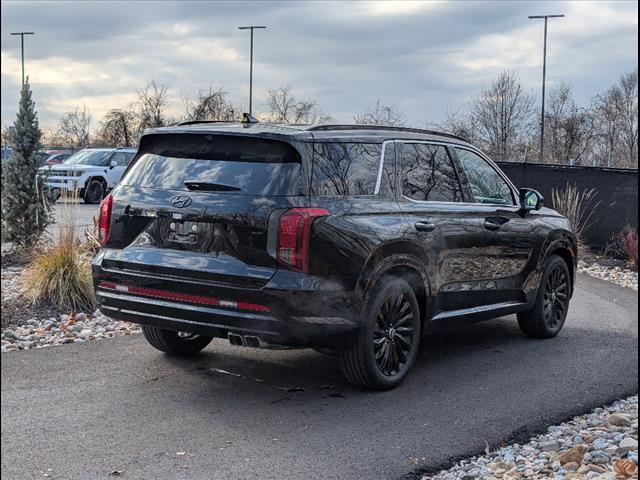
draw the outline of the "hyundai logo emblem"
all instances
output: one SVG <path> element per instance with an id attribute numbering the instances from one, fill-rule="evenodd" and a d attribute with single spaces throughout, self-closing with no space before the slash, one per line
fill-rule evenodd
<path id="1" fill-rule="evenodd" d="M 192 200 L 189 196 L 185 195 L 176 195 L 172 197 L 171 197 L 170 201 L 173 206 L 177 208 L 184 208 L 190 206 L 192 202 Z"/>

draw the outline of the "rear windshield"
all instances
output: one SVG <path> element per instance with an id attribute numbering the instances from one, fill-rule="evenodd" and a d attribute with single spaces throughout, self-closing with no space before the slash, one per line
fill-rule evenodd
<path id="1" fill-rule="evenodd" d="M 183 142 L 174 142 L 178 138 L 166 139 L 140 147 L 152 151 L 141 154 L 122 179 L 121 184 L 131 186 L 184 191 L 195 190 L 229 194 L 262 195 L 271 196 L 298 195 L 300 188 L 300 156 L 292 146 L 283 142 L 267 141 L 259 139 L 202 135 L 194 136 L 181 135 Z"/>

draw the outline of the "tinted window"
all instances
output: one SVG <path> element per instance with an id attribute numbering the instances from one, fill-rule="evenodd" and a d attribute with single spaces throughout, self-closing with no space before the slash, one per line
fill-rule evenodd
<path id="1" fill-rule="evenodd" d="M 461 187 L 454 167 L 445 147 L 436 145 L 399 143 L 403 169 L 403 194 L 410 199 L 421 201 L 462 202 L 463 198 Z"/>
<path id="2" fill-rule="evenodd" d="M 503 204 L 510 205 L 514 204 L 512 193 L 511 189 L 507 183 L 490 164 L 478 155 L 470 151 L 462 149 L 456 149 L 458 157 L 466 175 L 475 203 Z"/>
<path id="3" fill-rule="evenodd" d="M 340 195 L 374 195 L 380 163 L 382 145 L 378 144 L 340 143 L 316 143 L 314 147 L 312 186 L 312 194 L 329 196 Z M 388 177 L 387 175 L 384 188 L 388 189 Z"/>
<path id="4" fill-rule="evenodd" d="M 125 185 L 163 189 L 180 190 L 188 190 L 183 182 L 208 183 L 231 187 L 226 193 L 231 194 L 272 195 L 298 195 L 300 165 L 296 163 L 271 163 L 181 158 L 145 153 L 134 163 L 121 182 Z"/>
<path id="5" fill-rule="evenodd" d="M 77 165 L 105 166 L 107 164 L 107 160 L 109 156 L 109 152 L 102 150 L 82 150 L 70 156 L 65 162 L 66 164 Z"/>

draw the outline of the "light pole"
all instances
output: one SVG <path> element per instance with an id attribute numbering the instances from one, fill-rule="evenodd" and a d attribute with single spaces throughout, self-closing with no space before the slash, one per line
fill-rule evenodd
<path id="1" fill-rule="evenodd" d="M 564 14 L 559 14 L 557 15 L 544 15 L 528 16 L 529 19 L 544 19 L 544 35 L 543 58 L 543 68 L 542 91 L 542 100 L 541 123 L 540 153 L 540 162 L 543 163 L 544 147 L 544 133 L 545 111 L 545 90 L 546 68 L 547 33 L 547 24 L 549 18 L 559 18 L 564 17 Z"/>
<path id="2" fill-rule="evenodd" d="M 237 28 L 240 30 L 245 30 L 250 29 L 250 74 L 249 95 L 249 115 L 253 114 L 252 113 L 252 83 L 253 61 L 253 45 L 254 29 L 266 29 L 266 26 L 243 26 Z"/>
<path id="3" fill-rule="evenodd" d="M 24 86 L 24 81 L 25 77 L 24 72 L 24 36 L 27 35 L 33 35 L 36 33 L 32 32 L 12 32 L 11 35 L 20 35 L 21 37 L 21 54 L 22 76 L 22 86 Z"/>

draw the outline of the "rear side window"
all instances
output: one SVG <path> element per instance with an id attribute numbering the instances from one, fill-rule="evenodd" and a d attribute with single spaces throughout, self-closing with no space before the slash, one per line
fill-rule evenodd
<path id="1" fill-rule="evenodd" d="M 463 202 L 463 195 L 459 180 L 452 162 L 445 147 L 439 145 L 400 143 L 399 147 L 403 174 L 402 187 L 403 195 L 410 199 L 418 201 Z"/>
<path id="2" fill-rule="evenodd" d="M 311 191 L 312 195 L 329 196 L 374 195 L 380 166 L 382 144 L 350 143 L 337 142 L 335 143 L 315 143 L 314 148 L 312 183 Z M 381 191 L 388 189 L 389 182 L 387 176 Z"/>
<path id="3" fill-rule="evenodd" d="M 193 190 L 208 191 L 217 193 L 272 196 L 295 195 L 300 194 L 300 156 L 293 146 L 281 142 L 252 138 L 206 135 L 176 135 L 164 135 L 169 138 L 143 138 L 140 149 L 141 154 L 129 168 L 120 183 L 124 185 L 169 190 Z"/>

